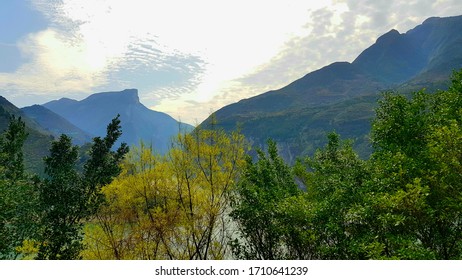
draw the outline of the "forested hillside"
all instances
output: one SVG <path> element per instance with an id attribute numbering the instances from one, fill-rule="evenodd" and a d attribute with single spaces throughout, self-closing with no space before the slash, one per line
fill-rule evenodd
<path id="1" fill-rule="evenodd" d="M 23 152 L 24 150 L 25 165 L 26 169 L 32 172 L 41 173 L 43 172 L 43 165 L 42 158 L 49 154 L 48 152 L 53 136 L 51 132 L 47 131 L 33 120 L 29 118 L 18 108 L 4 98 L 0 96 L 0 131 L 5 131 L 7 128 L 9 123 L 13 117 L 18 118 L 20 117 L 25 124 L 25 131 L 28 136 L 25 140 Z"/>
<path id="2" fill-rule="evenodd" d="M 350 140 L 342 140 L 342 135 L 333 132 L 325 135 L 328 143 L 311 156 L 299 157 L 294 165 L 285 162 L 279 153 L 277 142 L 270 140 L 265 151 L 257 149 L 255 158 L 248 156 L 251 147 L 239 130 L 228 134 L 212 120 L 207 129 L 197 129 L 189 134 L 178 134 L 168 153 L 159 156 L 150 145 L 142 145 L 129 151 L 125 144 L 114 147 L 122 132 L 118 116 L 107 125 L 106 136 L 94 138 L 82 171 L 78 171 L 79 149 L 66 134 L 54 141 L 44 162 L 46 175 L 44 179 L 24 173 L 22 146 L 27 136 L 24 123 L 14 117 L 0 139 L 0 258 L 5 259 L 410 259 L 462 259 L 462 253 L 462 153 L 462 71 L 453 73 L 447 90 L 432 92 L 421 90 L 408 95 L 390 92 L 382 94 L 376 108 L 371 131 L 372 155 L 367 159 L 361 159 Z"/>

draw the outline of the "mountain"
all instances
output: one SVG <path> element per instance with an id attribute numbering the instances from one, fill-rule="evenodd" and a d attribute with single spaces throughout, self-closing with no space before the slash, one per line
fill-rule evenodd
<path id="1" fill-rule="evenodd" d="M 396 30 L 392 30 L 378 39 L 376 43 L 364 51 L 353 63 L 358 65 L 375 76 L 389 81 L 395 84 L 403 84 L 399 86 L 407 86 L 411 85 L 415 88 L 419 88 L 423 85 L 427 86 L 433 84 L 443 86 L 454 69 L 460 68 L 462 64 L 462 35 L 460 31 L 460 27 L 462 22 L 462 16 L 439 18 L 434 17 L 426 20 L 420 25 L 403 34 L 399 34 Z"/>
<path id="2" fill-rule="evenodd" d="M 254 146 L 263 146 L 268 138 L 272 138 L 278 142 L 283 155 L 286 159 L 291 160 L 300 155 L 311 154 L 326 142 L 326 134 L 331 131 L 335 131 L 345 138 L 352 138 L 355 142 L 355 147 L 364 158 L 372 151 L 367 136 L 370 129 L 370 122 L 374 115 L 374 109 L 381 92 L 388 90 L 398 90 L 405 93 L 425 87 L 431 90 L 446 88 L 448 80 L 453 70 L 462 68 L 462 33 L 459 28 L 462 24 L 462 16 L 442 18 L 429 18 L 420 25 L 402 34 L 394 29 L 378 38 L 374 44 L 362 52 L 353 62 L 337 62 L 310 73 L 286 86 L 227 106 L 215 112 L 214 115 L 219 125 L 228 130 L 239 128 Z M 207 127 L 210 122 L 210 117 L 199 126 Z"/>
<path id="3" fill-rule="evenodd" d="M 25 168 L 29 171 L 38 174 L 43 174 L 44 170 L 43 162 L 43 158 L 48 155 L 51 142 L 54 138 L 52 134 L 41 127 L 36 122 L 29 118 L 19 109 L 2 96 L 0 96 L 0 133 L 7 129 L 11 116 L 20 117 L 25 123 L 28 136 L 25 142 L 24 147 Z"/>
<path id="4" fill-rule="evenodd" d="M 38 105 L 34 105 L 27 107 L 21 108 L 21 111 L 29 118 L 33 120 L 37 123 L 43 128 L 50 132 L 53 136 L 58 137 L 62 134 L 65 134 L 73 138 L 73 144 L 81 146 L 92 141 L 92 136 L 88 133 L 75 126 L 68 121 L 64 118 L 50 110 L 42 106 Z"/>
<path id="5" fill-rule="evenodd" d="M 46 103 L 43 106 L 61 116 L 77 127 L 95 136 L 106 136 L 106 127 L 113 118 L 120 114 L 121 125 L 123 133 L 120 140 L 130 145 L 137 145 L 142 141 L 153 146 L 158 152 L 163 153 L 167 151 L 171 138 L 176 135 L 179 131 L 191 131 L 194 127 L 177 121 L 165 113 L 157 112 L 149 109 L 140 103 L 137 89 L 127 89 L 119 92 L 110 92 L 96 93 L 80 101 L 64 98 Z"/>

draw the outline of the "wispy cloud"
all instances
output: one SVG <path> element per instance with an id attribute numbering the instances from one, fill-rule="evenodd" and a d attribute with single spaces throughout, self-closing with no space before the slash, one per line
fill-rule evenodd
<path id="1" fill-rule="evenodd" d="M 158 103 L 158 100 L 177 98 L 181 95 L 192 92 L 196 89 L 201 80 L 206 64 L 201 57 L 177 52 L 164 52 L 157 46 L 157 42 L 151 39 L 140 39 L 129 46 L 123 58 L 116 63 L 109 65 L 108 78 L 112 83 L 113 89 L 122 88 L 138 88 L 142 94 L 142 100 L 152 105 Z"/>

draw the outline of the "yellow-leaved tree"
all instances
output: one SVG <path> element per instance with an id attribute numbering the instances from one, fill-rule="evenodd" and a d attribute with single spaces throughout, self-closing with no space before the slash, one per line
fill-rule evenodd
<path id="1" fill-rule="evenodd" d="M 204 130 L 199 128 L 189 134 L 179 134 L 173 142 L 169 153 L 164 156 L 156 155 L 152 148 L 142 144 L 137 149 L 133 149 L 122 165 L 123 172 L 116 180 L 102 189 L 107 202 L 85 227 L 85 240 L 86 250 L 81 254 L 88 259 L 222 259 L 227 255 L 228 243 L 231 232 L 229 217 L 229 195 L 237 180 L 244 161 L 245 143 L 243 135 L 236 133 L 227 134 L 219 129 Z"/>

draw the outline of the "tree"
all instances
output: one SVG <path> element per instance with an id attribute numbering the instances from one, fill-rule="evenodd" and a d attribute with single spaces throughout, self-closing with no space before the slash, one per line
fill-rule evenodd
<path id="1" fill-rule="evenodd" d="M 242 177 L 234 193 L 233 203 L 231 215 L 238 228 L 238 236 L 231 244 L 235 256 L 244 259 L 282 259 L 287 257 L 287 251 L 288 247 L 284 244 L 284 237 L 292 231 L 287 229 L 293 225 L 287 223 L 287 208 L 283 208 L 289 199 L 296 197 L 300 192 L 295 182 L 291 169 L 287 166 L 279 155 L 275 142 L 270 140 L 268 143 L 268 156 L 261 150 L 257 151 L 259 161 L 255 162 L 248 156 Z"/>
<path id="2" fill-rule="evenodd" d="M 305 158 L 303 162 L 299 161 L 296 166 L 297 174 L 307 187 L 304 196 L 311 208 L 309 212 L 311 216 L 311 229 L 314 242 L 311 248 L 310 257 L 318 259 L 360 259 L 365 257 L 361 249 L 364 236 L 367 232 L 363 225 L 361 207 L 363 203 L 364 185 L 370 176 L 366 163 L 358 157 L 349 141 L 341 141 L 339 135 L 331 132 L 328 136 L 328 143 L 324 148 L 317 150 L 314 156 Z"/>
<path id="3" fill-rule="evenodd" d="M 50 151 L 50 156 L 45 158 L 45 173 L 48 177 L 40 187 L 40 198 L 43 214 L 41 221 L 43 227 L 40 237 L 40 245 L 38 255 L 38 259 L 77 259 L 82 248 L 80 232 L 81 228 L 81 221 L 85 216 L 85 206 L 86 204 L 82 179 L 76 171 L 76 165 L 78 153 L 78 146 L 72 146 L 71 138 L 63 134 L 58 141 L 53 142 Z"/>
<path id="4" fill-rule="evenodd" d="M 9 125 L 3 136 L 0 140 L 0 164 L 4 169 L 1 176 L 13 183 L 17 180 L 24 178 L 24 162 L 23 151 L 22 151 L 24 143 L 28 135 L 26 131 L 25 124 L 22 120 L 21 117 L 17 118 L 13 116 L 10 120 Z"/>
<path id="5" fill-rule="evenodd" d="M 419 237 L 425 246 L 433 251 L 438 259 L 460 259 L 462 255 L 462 185 L 461 181 L 462 177 L 462 134 L 461 123 L 454 120 L 447 125 L 435 130 L 432 134 L 429 140 L 428 147 L 430 155 L 430 160 L 434 164 L 433 169 L 427 178 L 429 189 L 426 199 L 428 207 L 425 212 L 427 219 L 427 226 L 419 230 Z"/>
<path id="6" fill-rule="evenodd" d="M 36 217 L 36 197 L 34 180 L 29 176 L 25 174 L 22 149 L 28 134 L 27 134 L 25 125 L 21 118 L 11 117 L 8 128 L 0 137 L 0 259 L 16 259 L 20 253 L 15 249 L 20 246 L 25 239 L 29 238 L 34 234 Z"/>
<path id="7" fill-rule="evenodd" d="M 93 139 L 93 144 L 90 151 L 90 159 L 85 163 L 83 176 L 77 172 L 78 146 L 72 146 L 71 139 L 64 134 L 58 140 L 53 142 L 50 151 L 50 156 L 45 158 L 45 172 L 48 178 L 40 185 L 39 192 L 40 202 L 42 213 L 41 223 L 42 227 L 39 238 L 40 243 L 37 258 L 42 259 L 75 259 L 80 258 L 80 253 L 83 248 L 82 241 L 82 232 L 83 222 L 96 212 L 103 201 L 100 192 L 102 185 L 110 183 L 120 170 L 118 165 L 128 151 L 126 144 L 122 144 L 114 153 L 111 149 L 121 134 L 120 122 L 117 115 L 107 127 L 107 134 L 104 139 L 97 137 Z"/>
<path id="8" fill-rule="evenodd" d="M 227 254 L 227 245 L 230 232 L 228 226 L 229 196 L 240 173 L 244 152 L 244 140 L 242 135 L 238 133 L 227 134 L 221 130 L 205 130 L 198 128 L 192 134 L 180 135 L 173 141 L 171 151 L 165 156 L 154 155 L 152 147 L 142 145 L 133 151 L 122 164 L 122 172 L 113 183 L 103 187 L 106 202 L 97 213 L 95 219 L 87 225 L 85 243 L 89 246 L 84 253 L 87 258 L 104 259 L 223 259 Z"/>
<path id="9" fill-rule="evenodd" d="M 212 123 L 211 128 L 206 130 L 198 128 L 190 134 L 180 135 L 169 153 L 169 161 L 171 165 L 173 184 L 178 194 L 178 200 L 181 211 L 181 219 L 184 226 L 184 235 L 172 243 L 172 249 L 179 246 L 174 243 L 179 242 L 183 251 L 178 251 L 179 258 L 196 259 L 223 259 L 227 254 L 227 244 L 230 233 L 228 225 L 230 221 L 227 215 L 230 208 L 230 195 L 240 175 L 241 168 L 244 163 L 244 156 L 246 147 L 244 136 L 238 132 L 233 132 L 229 134 L 218 128 Z"/>
<path id="10" fill-rule="evenodd" d="M 98 137 L 93 138 L 93 143 L 90 149 L 90 157 L 84 165 L 84 182 L 86 189 L 85 194 L 88 198 L 88 207 L 89 215 L 96 213 L 99 207 L 104 200 L 104 197 L 101 192 L 101 187 L 111 183 L 113 179 L 119 175 L 121 171 L 119 164 L 127 153 L 128 153 L 129 149 L 126 143 L 121 143 L 117 150 L 113 151 L 112 149 L 122 134 L 120 123 L 119 115 L 116 116 L 107 127 L 107 135 L 102 139 Z"/>
<path id="11" fill-rule="evenodd" d="M 140 147 L 133 148 L 122 163 L 122 172 L 112 183 L 103 187 L 102 192 L 105 197 L 105 202 L 85 228 L 85 243 L 87 247 L 83 254 L 85 258 L 92 259 L 167 259 L 170 254 L 167 242 L 174 234 L 178 226 L 176 193 L 168 182 L 171 175 L 165 157 L 155 154 L 152 147 L 148 147 L 141 143 Z"/>
<path id="12" fill-rule="evenodd" d="M 371 231 L 377 235 L 374 258 L 388 258 L 427 259 L 431 258 L 444 259 L 460 258 L 462 254 L 461 201 L 460 166 L 461 132 L 459 128 L 461 124 L 462 100 L 461 84 L 462 72 L 455 72 L 452 79 L 452 84 L 448 90 L 430 94 L 423 91 L 415 93 L 409 98 L 396 94 L 386 94 L 378 107 L 371 134 L 375 151 L 370 162 L 374 167 L 368 206 L 370 218 Z"/>

